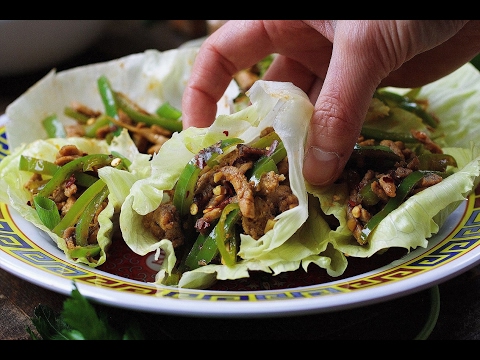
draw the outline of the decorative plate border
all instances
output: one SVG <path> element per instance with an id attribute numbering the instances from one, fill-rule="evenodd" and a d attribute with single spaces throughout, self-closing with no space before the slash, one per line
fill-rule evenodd
<path id="1" fill-rule="evenodd" d="M 328 295 L 352 292 L 357 290 L 375 287 L 397 282 L 417 276 L 442 266 L 464 255 L 480 246 L 480 193 L 478 187 L 476 192 L 471 194 L 466 201 L 465 209 L 456 227 L 441 242 L 417 256 L 396 266 L 386 268 L 386 270 L 344 280 L 293 289 L 231 292 L 227 291 L 179 289 L 159 286 L 151 283 L 146 283 L 117 277 L 95 269 L 76 265 L 40 247 L 23 233 L 16 223 L 8 205 L 0 202 L 0 250 L 19 261 L 34 268 L 75 282 L 117 291 L 158 297 L 212 301 L 252 302 L 270 300 L 282 300 L 300 298 L 312 298 Z M 5 128 L 0 126 L 0 141 L 1 145 L 0 160 L 9 154 Z"/>

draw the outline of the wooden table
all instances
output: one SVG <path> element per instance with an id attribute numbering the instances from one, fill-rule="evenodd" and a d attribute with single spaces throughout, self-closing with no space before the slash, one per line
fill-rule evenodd
<path id="1" fill-rule="evenodd" d="M 139 320 L 146 337 L 150 339 L 308 339 L 316 340 L 327 339 L 413 339 L 422 329 L 431 311 L 431 293 L 428 288 L 415 293 L 383 302 L 346 310 L 299 316 L 230 319 L 154 314 L 98 305 L 98 310 L 107 312 L 111 321 L 119 321 L 133 317 Z M 429 338 L 433 340 L 448 339 L 480 339 L 480 264 L 440 284 L 440 311 L 437 323 Z M 176 47 L 188 39 L 163 22 L 147 28 L 141 22 L 132 20 L 120 20 L 112 25 L 101 40 L 83 53 L 58 67 L 59 70 L 89 63 L 108 60 L 150 48 L 162 50 Z M 31 320 L 35 307 L 41 304 L 49 306 L 57 312 L 61 311 L 66 296 L 28 282 L 2 269 L 0 264 L 0 339 L 29 339 L 25 327 L 33 327 Z M 48 69 L 36 73 L 0 78 L 0 113 L 4 112 L 7 105 L 44 75 Z"/>

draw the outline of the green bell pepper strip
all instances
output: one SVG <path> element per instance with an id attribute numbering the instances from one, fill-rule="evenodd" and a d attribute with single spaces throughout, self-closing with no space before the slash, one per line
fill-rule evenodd
<path id="1" fill-rule="evenodd" d="M 361 135 L 368 139 L 374 139 L 379 141 L 387 139 L 394 141 L 401 141 L 405 143 L 420 143 L 411 133 L 390 132 L 364 126 L 361 130 Z"/>
<path id="2" fill-rule="evenodd" d="M 179 212 L 180 216 L 183 217 L 190 213 L 190 207 L 193 202 L 195 187 L 202 168 L 199 164 L 199 154 L 197 154 L 188 162 L 180 175 L 175 188 L 173 203 Z M 211 166 L 215 163 L 216 157 L 225 151 L 229 147 L 243 142 L 243 140 L 236 138 L 222 140 L 218 143 L 206 148 L 202 152 L 206 165 Z"/>
<path id="3" fill-rule="evenodd" d="M 213 237 L 215 238 L 217 247 L 225 265 L 232 266 L 236 264 L 237 250 L 237 235 L 235 230 L 236 224 L 241 217 L 241 212 L 238 203 L 229 203 L 223 210 L 218 222 L 213 230 Z"/>
<path id="4" fill-rule="evenodd" d="M 376 168 L 382 167 L 381 168 L 393 166 L 397 162 L 401 160 L 400 156 L 394 153 L 389 147 L 381 145 L 366 146 L 362 146 L 358 144 L 355 144 L 353 151 L 348 161 L 348 165 L 360 166 L 361 167 L 368 163 L 367 165 Z"/>
<path id="5" fill-rule="evenodd" d="M 52 162 L 28 156 L 21 155 L 19 162 L 19 169 L 22 170 L 44 175 L 53 176 L 60 166 Z"/>
<path id="6" fill-rule="evenodd" d="M 256 185 L 260 180 L 262 175 L 267 172 L 272 171 L 278 173 L 278 169 L 276 165 L 287 156 L 287 153 L 283 143 L 275 132 L 272 132 L 264 137 L 260 138 L 257 142 L 253 143 L 253 147 L 266 148 L 273 145 L 273 141 L 277 141 L 277 143 L 273 153 L 267 156 L 263 156 L 256 161 L 251 169 L 247 173 L 246 175 L 249 181 L 253 181 Z"/>
<path id="7" fill-rule="evenodd" d="M 418 103 L 407 97 L 382 89 L 375 92 L 374 96 L 381 100 L 388 105 L 392 106 L 397 106 L 414 114 L 421 118 L 424 123 L 425 124 L 435 129 L 438 125 L 437 121 L 421 107 Z"/>
<path id="8" fill-rule="evenodd" d="M 119 119 L 118 111 L 118 107 L 115 94 L 107 77 L 103 75 L 97 79 L 97 85 L 105 110 L 105 114 L 110 117 L 115 119 Z M 121 133 L 122 129 L 117 127 L 115 124 L 111 123 L 112 128 L 115 129 L 114 133 L 115 137 Z"/>
<path id="9" fill-rule="evenodd" d="M 75 120 L 80 124 L 84 124 L 83 125 L 87 124 L 87 123 L 90 118 L 90 117 L 80 112 L 69 106 L 66 106 L 64 109 L 64 115 L 65 115 Z"/>
<path id="10" fill-rule="evenodd" d="M 190 207 L 193 203 L 194 191 L 201 169 L 195 165 L 189 163 L 183 170 L 175 188 L 173 203 L 179 212 L 181 217 L 187 216 L 190 212 Z"/>
<path id="11" fill-rule="evenodd" d="M 90 245 L 80 247 L 76 247 L 70 250 L 68 250 L 69 255 L 74 259 L 79 258 L 84 258 L 93 257 L 99 254 L 101 249 L 99 245 L 97 244 L 88 244 Z"/>
<path id="12" fill-rule="evenodd" d="M 157 125 L 166 129 L 173 132 L 178 132 L 182 131 L 183 126 L 181 121 L 174 119 L 159 116 L 156 114 L 147 114 L 138 110 L 133 102 L 122 94 L 116 91 L 115 95 L 116 101 L 120 109 L 122 109 L 130 118 L 136 122 L 140 122 L 145 124 L 148 126 Z"/>
<path id="13" fill-rule="evenodd" d="M 85 137 L 94 138 L 98 137 L 97 136 L 97 131 L 101 128 L 108 126 L 112 127 L 112 129 L 117 129 L 117 125 L 112 122 L 111 120 L 112 118 L 107 115 L 102 115 L 95 119 L 95 121 L 89 124 L 84 125 Z"/>
<path id="14" fill-rule="evenodd" d="M 38 192 L 37 196 L 42 196 L 48 198 L 52 194 L 55 189 L 61 185 L 64 181 L 68 180 L 71 175 L 75 172 L 81 171 L 83 172 L 92 170 L 97 167 L 101 167 L 105 166 L 110 165 L 113 159 L 113 156 L 105 154 L 91 154 L 76 159 L 69 162 L 56 171 L 52 178 L 48 181 L 46 185 Z"/>
<path id="15" fill-rule="evenodd" d="M 382 210 L 375 214 L 366 224 L 360 235 L 361 239 L 366 243 L 368 242 L 368 236 L 383 219 L 391 212 L 399 207 L 404 201 L 407 196 L 417 183 L 424 177 L 425 173 L 420 171 L 414 171 L 405 178 L 403 180 L 397 188 L 396 195 L 395 197 L 389 199 L 389 200 Z"/>
<path id="16" fill-rule="evenodd" d="M 62 167 L 52 162 L 45 160 L 22 155 L 21 154 L 19 164 L 19 169 L 21 170 L 49 176 L 52 176 Z M 88 187 L 94 183 L 98 178 L 92 175 L 86 173 L 80 172 L 74 172 L 75 179 L 77 184 L 84 187 Z M 130 160 L 126 159 L 122 159 L 124 162 Z"/>
<path id="17" fill-rule="evenodd" d="M 51 199 L 39 196 L 35 196 L 33 199 L 36 211 L 41 221 L 48 229 L 52 230 L 61 220 L 59 212 L 55 202 Z"/>
<path id="18" fill-rule="evenodd" d="M 262 149 L 266 148 L 272 144 L 274 140 L 281 142 L 281 140 L 277 133 L 274 131 L 272 131 L 266 135 L 262 137 L 261 137 L 250 144 L 251 147 L 258 148 L 262 148 Z"/>
<path id="19" fill-rule="evenodd" d="M 160 117 L 168 118 L 170 119 L 177 120 L 181 117 L 182 113 L 181 111 L 173 106 L 169 103 L 165 102 L 158 108 L 157 109 L 155 113 Z"/>
<path id="20" fill-rule="evenodd" d="M 251 176 L 249 177 L 249 181 L 253 181 L 256 186 L 259 183 L 261 178 L 263 174 L 268 172 L 273 171 L 278 174 L 278 169 L 276 164 L 274 160 L 270 157 L 263 157 L 256 161 L 252 169 L 251 170 Z"/>
<path id="21" fill-rule="evenodd" d="M 200 234 L 197 238 L 192 248 L 185 259 L 184 266 L 179 268 L 192 270 L 208 264 L 213 260 L 219 252 L 226 266 L 232 266 L 236 264 L 237 248 L 237 235 L 235 231 L 235 226 L 237 222 L 241 217 L 241 213 L 238 203 L 230 203 L 224 208 L 220 217 L 214 228 L 208 235 Z"/>
<path id="22" fill-rule="evenodd" d="M 420 170 L 429 170 L 441 172 L 445 172 L 447 167 L 448 166 L 452 166 L 457 167 L 457 163 L 454 157 L 450 155 L 446 154 L 432 153 L 425 153 L 418 156 L 420 162 L 419 167 Z"/>
<path id="23" fill-rule="evenodd" d="M 180 271 L 191 270 L 197 269 L 201 266 L 209 264 L 214 258 L 218 253 L 218 248 L 216 240 L 214 236 L 215 227 L 209 234 L 199 234 L 194 244 L 185 259 L 184 265 L 181 264 L 179 268 Z"/>
<path id="24" fill-rule="evenodd" d="M 80 197 L 75 201 L 69 210 L 61 220 L 52 230 L 58 236 L 62 237 L 64 231 L 69 227 L 75 226 L 82 215 L 86 210 L 88 206 L 95 198 L 98 194 L 104 191 L 105 185 L 103 180 L 99 179 L 94 184 L 84 191 Z M 77 239 L 77 245 L 87 245 L 86 239 Z"/>
<path id="25" fill-rule="evenodd" d="M 48 138 L 66 138 L 67 136 L 65 128 L 61 121 L 58 118 L 56 114 L 53 114 L 48 116 L 42 120 L 42 124 L 47 133 Z"/>
<path id="26" fill-rule="evenodd" d="M 372 190 L 371 185 L 372 184 L 374 180 L 370 180 L 360 189 L 359 194 L 363 205 L 371 206 L 377 204 L 380 200 L 380 199 L 374 191 Z"/>
<path id="27" fill-rule="evenodd" d="M 269 155 L 270 158 L 277 164 L 284 159 L 287 155 L 287 153 L 282 141 L 279 141 L 276 146 L 272 154 Z"/>
<path id="28" fill-rule="evenodd" d="M 89 245 L 87 241 L 89 234 L 89 228 L 98 209 L 107 197 L 109 193 L 107 185 L 101 179 L 96 182 L 98 183 L 100 180 L 99 188 L 101 183 L 103 183 L 103 185 L 98 192 L 96 192 L 92 199 L 88 203 L 81 214 L 76 225 L 75 231 L 76 235 L 76 246 L 84 246 Z M 96 183 L 89 188 L 97 187 Z M 81 199 L 82 195 L 78 198 Z"/>

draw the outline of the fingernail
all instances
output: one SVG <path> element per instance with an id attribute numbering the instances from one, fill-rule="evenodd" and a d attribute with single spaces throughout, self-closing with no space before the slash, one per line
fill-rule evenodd
<path id="1" fill-rule="evenodd" d="M 304 160 L 304 168 L 309 175 L 308 181 L 314 185 L 323 185 L 331 182 L 337 174 L 339 163 L 339 155 L 334 152 L 327 152 L 313 146 L 308 148 Z"/>

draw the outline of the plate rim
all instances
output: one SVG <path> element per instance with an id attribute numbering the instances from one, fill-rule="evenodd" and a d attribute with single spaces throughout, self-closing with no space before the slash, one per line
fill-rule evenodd
<path id="1" fill-rule="evenodd" d="M 81 264 L 77 264 L 67 260 L 61 250 L 53 246 L 54 250 L 43 249 L 25 234 L 19 224 L 18 213 L 9 205 L 0 202 L 0 225 L 4 225 L 3 233 L 8 239 L 8 227 L 12 228 L 14 235 L 21 235 L 44 252 L 43 255 L 50 255 L 75 268 L 96 274 L 97 278 L 89 282 L 60 275 L 19 259 L 9 253 L 10 246 L 7 239 L 5 247 L 0 239 L 0 267 L 10 273 L 38 286 L 69 296 L 73 288 L 73 279 L 82 295 L 93 302 L 131 310 L 174 315 L 208 317 L 267 317 L 301 315 L 341 310 L 364 306 L 393 299 L 426 289 L 452 278 L 480 263 L 480 239 L 469 247 L 462 249 L 462 242 L 469 242 L 463 238 L 457 243 L 451 242 L 451 246 L 458 245 L 459 255 L 429 270 L 387 282 L 362 287 L 360 283 L 369 277 L 378 276 L 389 271 L 424 258 L 442 245 L 448 245 L 449 239 L 454 237 L 454 232 L 467 228 L 467 221 L 474 211 L 480 212 L 480 196 L 473 192 L 464 203 L 455 210 L 458 221 L 449 225 L 448 235 L 440 233 L 431 238 L 445 237 L 425 248 L 412 250 L 407 256 L 408 261 L 400 261 L 396 266 L 392 263 L 366 273 L 321 284 L 276 290 L 231 291 L 187 289 L 172 288 L 123 278 Z M 106 278 L 119 279 L 127 284 L 155 292 L 153 296 L 123 289 L 123 292 L 95 281 L 105 281 L 100 275 Z M 9 150 L 5 133 L 6 114 L 0 116 L 0 131 L 2 147 L 4 153 L 0 153 L 0 161 Z M 359 286 L 359 288 L 342 291 L 342 287 Z M 196 301 L 202 306 L 191 306 Z M 331 292 L 326 291 L 331 287 Z"/>

